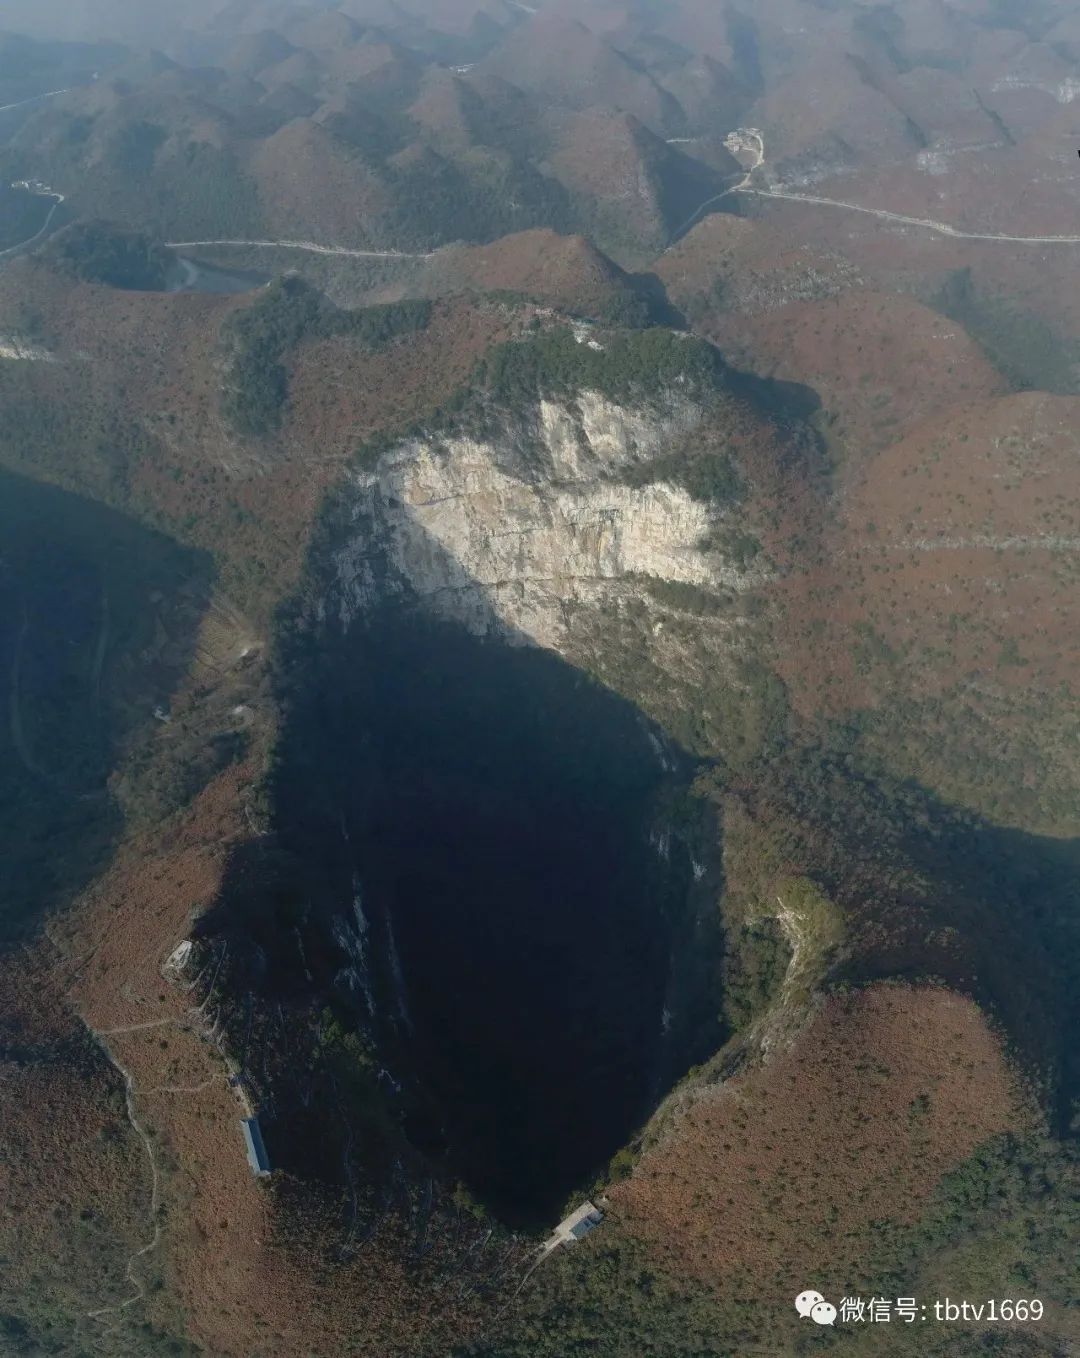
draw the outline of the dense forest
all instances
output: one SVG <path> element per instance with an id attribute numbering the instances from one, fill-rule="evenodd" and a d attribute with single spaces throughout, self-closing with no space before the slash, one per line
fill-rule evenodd
<path id="1" fill-rule="evenodd" d="M 42 261 L 82 281 L 124 289 L 153 291 L 165 288 L 169 269 L 174 260 L 173 255 L 146 233 L 126 229 L 113 223 L 80 220 L 58 233 L 41 252 Z"/>

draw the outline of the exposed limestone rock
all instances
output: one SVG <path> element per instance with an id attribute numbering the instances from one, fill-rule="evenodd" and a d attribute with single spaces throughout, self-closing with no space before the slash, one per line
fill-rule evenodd
<path id="1" fill-rule="evenodd" d="M 701 409 L 678 395 L 657 410 L 621 406 L 594 392 L 584 392 L 574 401 L 540 403 L 528 417 L 516 417 L 488 436 L 409 439 L 385 455 L 375 471 L 356 476 L 356 535 L 336 559 L 345 623 L 387 588 L 407 591 L 428 602 L 435 611 L 480 633 L 494 630 L 513 640 L 566 651 L 569 618 L 577 608 L 596 610 L 627 595 L 648 603 L 647 578 L 705 589 L 739 591 L 752 577 L 700 545 L 722 515 L 677 486 L 662 481 L 631 487 L 617 476 L 630 465 L 653 458 L 701 423 Z"/>
<path id="2" fill-rule="evenodd" d="M 0 335 L 0 359 L 54 363 L 58 361 L 52 353 L 41 347 L 30 343 L 16 336 L 6 336 Z"/>

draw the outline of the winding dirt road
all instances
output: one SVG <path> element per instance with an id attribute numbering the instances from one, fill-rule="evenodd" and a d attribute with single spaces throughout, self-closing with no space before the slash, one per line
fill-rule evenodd
<path id="1" fill-rule="evenodd" d="M 90 1032 L 108 1060 L 123 1078 L 127 1119 L 140 1140 L 150 1163 L 151 1175 L 151 1195 L 148 1214 L 151 1231 L 150 1240 L 130 1255 L 125 1272 L 127 1279 L 134 1291 L 122 1302 L 87 1312 L 88 1318 L 100 1322 L 102 1318 L 110 1315 L 121 1316 L 128 1308 L 145 1299 L 147 1286 L 136 1270 L 139 1260 L 155 1251 L 160 1243 L 162 1230 L 159 1214 L 161 1180 L 152 1137 L 140 1121 L 136 1109 L 136 1093 L 134 1077 L 103 1039 L 102 1035 L 90 1027 Z M 115 1326 L 110 1326 L 101 1331 L 101 1335 L 111 1333 Z"/>

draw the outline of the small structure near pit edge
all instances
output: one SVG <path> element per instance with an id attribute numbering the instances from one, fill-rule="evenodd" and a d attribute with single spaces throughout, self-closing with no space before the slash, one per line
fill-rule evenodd
<path id="1" fill-rule="evenodd" d="M 271 1172 L 270 1164 L 257 1115 L 240 1120 L 245 1141 L 248 1161 L 253 1173 L 260 1177 L 267 1177 Z"/>
<path id="2" fill-rule="evenodd" d="M 560 1223 L 545 1243 L 543 1249 L 546 1254 L 561 1245 L 577 1243 L 604 1221 L 604 1214 L 593 1202 L 586 1201 Z"/>
<path id="3" fill-rule="evenodd" d="M 161 967 L 161 973 L 168 982 L 174 983 L 180 979 L 192 959 L 194 948 L 193 942 L 189 939 L 185 939 L 172 951 Z"/>

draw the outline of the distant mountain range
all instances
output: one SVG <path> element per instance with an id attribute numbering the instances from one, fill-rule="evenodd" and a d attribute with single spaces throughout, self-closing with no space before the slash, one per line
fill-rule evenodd
<path id="1" fill-rule="evenodd" d="M 1075 0 L 342 0 L 337 4 L 268 0 L 5 0 L 0 39 L 0 863 L 0 1351 L 24 1358 L 705 1358 L 841 1350 L 855 1358 L 1066 1358 L 1080 1338 L 1080 912 L 1080 297 L 1079 10 Z M 1042 1318 L 983 1326 L 904 1321 L 943 1297 L 999 1298 Z M 811 1288 L 838 1311 L 828 1327 L 792 1304 Z"/>

